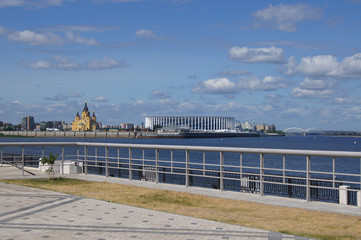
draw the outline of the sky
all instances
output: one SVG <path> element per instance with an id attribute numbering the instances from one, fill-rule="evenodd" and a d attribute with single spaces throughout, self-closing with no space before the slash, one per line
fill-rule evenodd
<path id="1" fill-rule="evenodd" d="M 95 112 L 98 121 L 107 124 L 133 123 L 141 124 L 146 116 L 228 116 L 240 121 L 253 121 L 257 124 L 275 124 L 278 130 L 290 127 L 361 131 L 361 0 L 308 1 L 171 0 L 0 0 L 0 121 L 18 124 L 23 116 L 34 116 L 36 122 L 57 120 L 72 123 L 77 112 L 81 112 L 86 101 L 91 112 Z"/>

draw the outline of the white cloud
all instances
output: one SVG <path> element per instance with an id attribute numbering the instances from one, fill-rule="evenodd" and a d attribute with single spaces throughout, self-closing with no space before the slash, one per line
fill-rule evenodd
<path id="1" fill-rule="evenodd" d="M 329 55 L 318 55 L 320 56 L 308 57 L 304 57 L 296 67 L 295 70 L 297 72 L 301 72 L 306 75 L 315 76 L 319 76 L 330 75 L 334 70 L 338 68 L 337 58 L 333 56 Z"/>
<path id="2" fill-rule="evenodd" d="M 135 34 L 137 37 L 142 38 L 155 38 L 155 35 L 153 31 L 148 29 L 139 29 L 141 30 L 137 30 Z"/>
<path id="3" fill-rule="evenodd" d="M 23 7 L 38 8 L 42 8 L 56 6 L 61 6 L 66 0 L 22 0 L 0 0 L 0 8 L 11 7 Z"/>
<path id="4" fill-rule="evenodd" d="M 335 95 L 335 82 L 333 81 L 326 80 L 320 79 L 316 79 L 304 78 L 306 79 L 302 82 L 301 82 L 299 86 L 295 88 L 291 91 L 291 95 L 296 98 L 329 98 Z"/>
<path id="5" fill-rule="evenodd" d="M 53 58 L 53 63 L 51 67 L 61 70 L 74 71 L 80 70 L 81 69 L 81 65 L 78 62 L 72 61 L 66 58 L 60 56 L 56 56 L 54 57 Z"/>
<path id="6" fill-rule="evenodd" d="M 303 89 L 299 87 L 292 89 L 291 95 L 296 98 L 327 98 L 331 97 L 334 93 L 334 90 L 330 89 L 318 90 L 307 89 Z"/>
<path id="7" fill-rule="evenodd" d="M 283 49 L 279 48 L 277 48 L 273 46 L 269 48 L 254 48 L 242 47 L 234 46 L 236 47 L 232 47 L 229 51 L 229 58 L 238 62 L 249 62 L 254 63 L 258 62 L 269 63 L 281 63 L 285 62 Z"/>
<path id="8" fill-rule="evenodd" d="M 115 60 L 106 56 L 101 60 L 95 60 L 89 63 L 86 67 L 87 69 L 94 70 L 101 70 L 115 68 L 125 67 L 125 64 L 126 63 Z"/>
<path id="9" fill-rule="evenodd" d="M 296 31 L 296 23 L 304 20 L 311 19 L 318 19 L 322 17 L 322 12 L 319 8 L 306 4 L 295 4 L 289 5 L 281 4 L 274 6 L 271 4 L 266 8 L 262 9 L 255 12 L 252 15 L 259 20 L 259 24 L 257 26 L 261 25 L 264 26 L 269 26 L 281 30 L 285 31 L 292 32 Z"/>
<path id="10" fill-rule="evenodd" d="M 82 64 L 68 59 L 60 56 L 54 56 L 51 60 L 47 61 L 40 60 L 32 63 L 21 63 L 25 66 L 34 69 L 54 69 L 68 71 L 91 70 L 103 70 L 107 69 L 125 67 L 125 63 L 110 58 L 106 56 L 101 60 L 94 60 L 89 63 L 84 63 Z"/>
<path id="11" fill-rule="evenodd" d="M 95 39 L 91 38 L 87 39 L 86 38 L 82 38 L 79 34 L 75 34 L 71 32 L 67 32 L 66 35 L 67 39 L 71 41 L 72 42 L 78 43 L 80 44 L 91 45 L 89 46 L 93 45 L 97 45 L 98 43 Z"/>
<path id="12" fill-rule="evenodd" d="M 243 77 L 239 79 L 237 83 L 237 87 L 238 89 L 260 91 L 264 91 L 275 90 L 281 88 L 285 88 L 288 86 L 287 85 L 281 78 L 277 78 L 272 76 L 267 76 L 263 78 L 265 79 L 260 79 L 254 76 L 246 76 L 248 77 Z"/>
<path id="13" fill-rule="evenodd" d="M 99 96 L 92 99 L 92 100 L 96 102 L 106 102 L 109 100 L 105 97 L 103 96 Z"/>
<path id="14" fill-rule="evenodd" d="M 60 45 L 64 44 L 64 40 L 59 36 L 52 33 L 36 33 L 32 31 L 26 30 L 22 31 L 19 31 L 13 32 L 8 35 L 8 39 L 9 41 L 20 42 L 26 43 L 32 45 Z"/>
<path id="15" fill-rule="evenodd" d="M 281 88 L 286 88 L 287 86 L 286 82 L 282 79 L 271 76 L 267 76 L 262 79 L 260 79 L 254 76 L 247 76 L 239 78 L 235 83 L 226 78 L 222 78 L 210 79 L 202 82 L 196 86 L 193 90 L 194 93 L 203 94 L 234 94 L 239 92 L 243 90 L 256 91 L 266 91 L 275 90 Z"/>
<path id="16" fill-rule="evenodd" d="M 235 82 L 232 82 L 226 78 L 216 78 L 214 79 L 210 79 L 202 82 L 195 88 L 193 90 L 194 93 L 198 93 L 203 94 L 201 93 L 210 94 L 221 94 L 234 93 L 237 91 Z"/>
<path id="17" fill-rule="evenodd" d="M 50 69 L 51 67 L 51 63 L 45 61 L 39 60 L 39 61 L 32 63 L 25 63 L 24 65 L 30 68 L 37 69 Z"/>
<path id="18" fill-rule="evenodd" d="M 352 56 L 344 58 L 341 62 L 338 62 L 336 57 L 331 55 L 321 55 L 310 57 L 310 56 L 302 58 L 299 64 L 295 63 L 294 58 L 290 58 L 287 67 L 287 74 L 292 74 L 299 73 L 303 74 L 307 76 L 320 76 L 333 77 L 346 78 L 361 77 L 361 53 L 358 53 Z"/>

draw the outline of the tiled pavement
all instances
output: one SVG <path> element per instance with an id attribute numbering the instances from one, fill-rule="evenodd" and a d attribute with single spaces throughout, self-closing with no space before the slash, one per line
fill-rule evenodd
<path id="1" fill-rule="evenodd" d="M 181 239 L 189 240 L 210 239 L 306 239 L 299 237 L 257 229 L 189 217 L 112 203 L 65 194 L 8 184 L 0 183 L 0 239 L 5 240 L 38 239 L 85 239 L 89 240 L 132 239 L 170 239 L 174 240 Z"/>

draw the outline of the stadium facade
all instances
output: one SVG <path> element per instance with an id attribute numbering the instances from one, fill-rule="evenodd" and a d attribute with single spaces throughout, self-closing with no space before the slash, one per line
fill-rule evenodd
<path id="1" fill-rule="evenodd" d="M 169 129 L 185 129 L 203 131 L 214 131 L 227 130 L 231 130 L 235 129 L 235 118 L 231 117 L 220 117 L 198 116 L 152 116 L 145 118 L 145 128 L 149 128 L 153 130 L 153 127 L 157 125 Z"/>

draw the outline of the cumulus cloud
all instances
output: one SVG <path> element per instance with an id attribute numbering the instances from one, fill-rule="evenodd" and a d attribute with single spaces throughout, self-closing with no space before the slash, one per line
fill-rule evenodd
<path id="1" fill-rule="evenodd" d="M 361 53 L 358 53 L 352 56 L 344 58 L 340 63 L 335 56 L 330 55 L 326 55 L 310 56 L 302 58 L 299 64 L 297 64 L 294 58 L 290 58 L 287 65 L 287 74 L 293 74 L 298 73 L 303 74 L 307 76 L 322 76 L 331 77 L 346 78 L 361 77 Z"/>
<path id="2" fill-rule="evenodd" d="M 8 35 L 8 39 L 9 41 L 20 42 L 32 45 L 60 45 L 64 44 L 64 40 L 59 36 L 52 33 L 36 33 L 32 31 L 26 30 L 22 31 L 17 31 L 13 32 Z"/>
<path id="3" fill-rule="evenodd" d="M 125 63 L 105 56 L 102 60 L 95 60 L 91 62 L 85 66 L 86 69 L 93 70 L 102 70 L 107 69 L 124 67 L 126 66 Z"/>
<path id="4" fill-rule="evenodd" d="M 108 99 L 106 97 L 102 96 L 97 96 L 99 97 L 94 97 L 92 100 L 96 102 L 108 102 Z"/>
<path id="5" fill-rule="evenodd" d="M 258 24 L 255 26 L 263 26 L 270 27 L 289 32 L 293 32 L 297 30 L 296 23 L 305 20 L 314 19 L 318 19 L 322 17 L 322 12 L 319 8 L 306 4 L 293 4 L 287 5 L 282 3 L 274 6 L 271 4 L 266 8 L 257 11 L 252 14 L 258 21 Z"/>
<path id="6" fill-rule="evenodd" d="M 196 86 L 193 90 L 194 93 L 203 94 L 234 94 L 239 92 L 243 90 L 256 91 L 266 91 L 275 90 L 281 88 L 287 88 L 287 83 L 283 79 L 271 76 L 267 76 L 262 79 L 260 79 L 254 76 L 248 76 L 246 77 L 241 77 L 235 82 L 230 81 L 228 78 L 222 78 L 210 79 L 202 82 Z"/>
<path id="7" fill-rule="evenodd" d="M 67 32 L 66 35 L 67 39 L 71 41 L 72 42 L 81 44 L 90 45 L 97 45 L 98 43 L 95 39 L 91 38 L 84 38 L 79 35 L 80 34 L 75 34 L 71 32 Z"/>
<path id="8" fill-rule="evenodd" d="M 318 90 L 307 89 L 303 89 L 299 87 L 292 89 L 291 95 L 296 98 L 328 98 L 334 94 L 334 90 L 330 89 Z"/>
<path id="9" fill-rule="evenodd" d="M 279 48 L 277 48 L 273 46 L 269 48 L 254 48 L 242 47 L 234 46 L 236 47 L 232 47 L 229 51 L 229 58 L 233 60 L 238 62 L 263 63 L 281 63 L 285 62 L 285 59 L 283 49 Z"/>
<path id="10" fill-rule="evenodd" d="M 296 98 L 329 98 L 335 95 L 335 82 L 333 81 L 326 80 L 320 79 L 316 79 L 304 78 L 306 79 L 302 82 L 301 82 L 299 86 L 295 88 L 291 91 L 291 95 Z"/>
<path id="11" fill-rule="evenodd" d="M 85 38 L 78 34 L 68 30 L 64 35 L 55 34 L 51 32 L 47 29 L 43 32 L 36 32 L 28 30 L 18 31 L 14 31 L 6 29 L 0 26 L 0 35 L 7 34 L 8 41 L 15 42 L 19 42 L 30 45 L 35 46 L 56 46 L 63 45 L 67 43 L 74 43 L 86 45 L 96 45 L 99 43 L 93 38 Z M 87 31 L 79 26 L 77 29 L 80 30 Z M 76 28 L 75 26 L 72 28 Z M 52 29 L 55 30 L 57 29 Z"/>
<path id="12" fill-rule="evenodd" d="M 283 79 L 271 76 L 267 76 L 262 79 L 260 79 L 254 76 L 246 76 L 248 77 L 243 77 L 238 80 L 237 84 L 237 88 L 242 90 L 265 91 L 275 90 L 281 88 L 286 88 L 287 86 L 286 82 Z"/>
<path id="13" fill-rule="evenodd" d="M 205 94 L 222 94 L 233 93 L 237 92 L 236 85 L 236 83 L 230 81 L 229 79 L 225 78 L 216 78 L 214 79 L 210 79 L 202 82 L 196 87 L 193 90 L 194 93 Z"/>
<path id="14" fill-rule="evenodd" d="M 28 68 L 37 69 L 43 69 L 47 70 L 54 69 L 68 71 L 91 70 L 102 70 L 116 68 L 125 67 L 125 63 L 105 56 L 102 60 L 94 60 L 88 63 L 80 63 L 60 56 L 56 56 L 51 59 L 47 61 L 41 60 L 35 62 L 29 63 L 20 63 Z"/>

